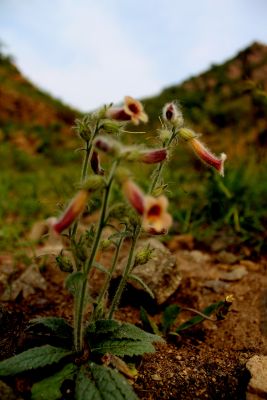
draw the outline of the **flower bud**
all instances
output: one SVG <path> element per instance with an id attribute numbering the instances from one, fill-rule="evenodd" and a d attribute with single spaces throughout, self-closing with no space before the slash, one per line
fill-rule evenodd
<path id="1" fill-rule="evenodd" d="M 136 210 L 138 214 L 142 215 L 144 211 L 144 200 L 145 198 L 143 193 L 139 187 L 132 181 L 132 180 L 128 179 L 123 183 L 123 191 L 125 196 L 133 208 Z"/>
<path id="2" fill-rule="evenodd" d="M 93 151 L 92 154 L 91 161 L 90 159 L 91 167 L 93 171 L 96 175 L 104 175 L 104 169 L 101 167 L 99 154 L 95 151 Z"/>
<path id="3" fill-rule="evenodd" d="M 70 273 L 73 272 L 73 266 L 70 260 L 66 257 L 65 257 L 61 254 L 55 258 L 58 265 L 61 271 Z"/>
<path id="4" fill-rule="evenodd" d="M 100 246 L 101 250 L 105 250 L 107 249 L 113 244 L 111 240 L 107 239 L 103 239 L 100 244 Z"/>
<path id="5" fill-rule="evenodd" d="M 150 248 L 149 244 L 148 246 L 137 252 L 136 256 L 135 257 L 134 266 L 140 265 L 144 265 L 145 264 L 152 258 L 152 254 L 154 250 L 153 248 Z"/>
<path id="6" fill-rule="evenodd" d="M 168 122 L 170 123 L 177 128 L 182 126 L 184 124 L 184 120 L 183 115 L 181 111 L 174 102 L 172 102 L 166 104 L 163 109 L 163 119 Z"/>
<path id="7" fill-rule="evenodd" d="M 125 123 L 114 120 L 110 120 L 106 119 L 101 126 L 101 127 L 105 132 L 109 134 L 113 134 L 115 135 L 120 133 L 125 125 Z"/>
<path id="8" fill-rule="evenodd" d="M 170 138 L 172 134 L 172 132 L 170 130 L 166 129 L 160 129 L 159 132 L 159 137 L 163 143 L 167 142 Z"/>
<path id="9" fill-rule="evenodd" d="M 120 143 L 110 138 L 109 138 L 102 136 L 98 136 L 94 141 L 94 145 L 97 149 L 109 154 L 115 157 L 119 157 L 121 153 L 121 147 Z"/>
<path id="10" fill-rule="evenodd" d="M 105 180 L 102 176 L 96 175 L 91 175 L 93 176 L 89 176 L 80 186 L 80 188 L 85 190 L 89 192 L 90 193 L 92 193 L 98 190 L 100 190 L 106 185 Z"/>

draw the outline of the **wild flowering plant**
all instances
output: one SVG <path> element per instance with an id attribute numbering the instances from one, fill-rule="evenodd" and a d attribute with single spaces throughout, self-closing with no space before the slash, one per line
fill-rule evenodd
<path id="1" fill-rule="evenodd" d="M 51 400 L 60 398 L 63 384 L 67 379 L 72 382 L 73 399 L 82 400 L 100 398 L 107 400 L 111 398 L 132 400 L 137 398 L 126 380 L 118 371 L 128 378 L 133 376 L 134 372 L 121 359 L 126 356 L 131 357 L 154 351 L 153 342 L 163 340 L 159 335 L 145 332 L 130 323 L 118 322 L 113 316 L 119 306 L 122 294 L 128 280 L 135 279 L 151 293 L 144 282 L 138 277 L 134 277 L 133 268 L 147 262 L 151 255 L 151 249 L 146 248 L 136 253 L 136 246 L 140 235 L 165 235 L 172 226 L 172 218 L 168 211 L 168 200 L 164 193 L 166 186 L 163 179 L 163 171 L 170 158 L 170 153 L 180 140 L 188 144 L 201 160 L 223 175 L 225 155 L 218 157 L 211 153 L 201 141 L 196 133 L 185 127 L 182 112 L 174 101 L 164 106 L 162 114 L 162 127 L 159 131 L 158 137 L 159 147 L 155 148 L 124 144 L 124 133 L 128 123 L 138 124 L 148 122 L 148 117 L 139 101 L 127 96 L 122 107 L 107 106 L 76 122 L 75 128 L 83 144 L 82 149 L 84 153 L 79 189 L 64 211 L 59 217 L 50 219 L 51 235 L 64 235 L 70 257 L 66 258 L 63 253 L 57 257 L 58 266 L 68 273 L 65 285 L 74 298 L 73 328 L 62 318 L 38 318 L 32 321 L 29 330 L 44 329 L 62 339 L 62 347 L 56 347 L 49 344 L 28 350 L 0 363 L 0 376 L 15 375 L 25 371 L 59 363 L 59 368 L 54 375 L 34 384 L 32 388 L 32 399 L 42 399 Z M 101 199 L 101 206 L 97 225 L 88 226 L 87 232 L 80 233 L 79 222 L 93 195 Z M 128 256 L 121 279 L 113 297 L 109 299 L 110 283 L 114 273 L 123 243 L 126 239 L 130 244 Z M 135 180 L 130 168 L 134 163 L 151 165 L 150 185 L 146 194 Z M 104 275 L 103 285 L 97 296 L 93 297 L 90 291 L 90 283 L 95 269 L 100 270 Z M 99 251 L 108 247 L 114 249 L 110 269 L 99 263 Z M 121 192 L 119 201 L 115 202 L 114 189 Z M 108 238 L 103 235 L 108 226 L 111 231 Z"/>

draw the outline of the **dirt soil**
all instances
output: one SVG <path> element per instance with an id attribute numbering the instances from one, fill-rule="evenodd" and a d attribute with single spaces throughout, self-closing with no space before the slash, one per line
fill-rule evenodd
<path id="1" fill-rule="evenodd" d="M 212 303 L 222 299 L 231 294 L 236 298 L 225 320 L 214 323 L 207 321 L 185 332 L 177 339 L 167 340 L 165 344 L 157 345 L 157 353 L 145 355 L 138 365 L 138 376 L 134 383 L 134 388 L 140 399 L 173 399 L 189 400 L 224 399 L 239 400 L 246 399 L 246 388 L 250 377 L 245 365 L 248 359 L 254 355 L 267 355 L 267 258 L 254 259 L 249 252 L 236 262 L 218 257 L 218 253 L 209 253 L 207 261 L 196 264 L 191 268 L 181 266 L 182 281 L 180 286 L 164 306 L 157 306 L 151 302 L 143 304 L 155 321 L 159 322 L 160 314 L 166 305 L 175 303 L 200 310 Z M 36 316 L 64 316 L 71 322 L 72 316 L 72 298 L 63 287 L 65 274 L 57 269 L 53 263 L 48 262 L 41 272 L 47 283 L 47 290 L 38 289 L 25 299 L 21 295 L 14 301 L 3 302 L 0 308 L 0 357 L 3 359 L 23 350 L 28 346 L 31 339 L 25 333 L 26 322 Z M 121 320 L 140 324 L 140 301 L 147 299 L 130 288 L 116 317 Z M 31 379 L 16 378 L 10 382 L 15 390 L 17 399 L 28 398 Z M 229 274 L 241 266 L 245 267 L 247 273 L 235 280 L 228 280 Z M 178 256 L 190 251 L 170 246 Z M 4 254 L 0 259 L 0 271 L 9 256 Z M 225 273 L 228 278 L 219 285 L 217 278 Z M 205 255 L 204 251 L 194 248 L 195 254 Z M 183 314 L 179 322 L 188 318 L 190 314 Z"/>

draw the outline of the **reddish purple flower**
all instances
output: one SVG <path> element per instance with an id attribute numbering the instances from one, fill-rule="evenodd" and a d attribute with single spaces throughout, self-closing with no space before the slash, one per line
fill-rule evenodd
<path id="1" fill-rule="evenodd" d="M 221 153 L 220 157 L 215 156 L 201 141 L 196 138 L 194 138 L 190 140 L 189 139 L 188 143 L 193 150 L 200 159 L 206 164 L 214 168 L 218 171 L 221 176 L 224 176 L 224 163 L 227 157 L 225 153 Z"/>
<path id="2" fill-rule="evenodd" d="M 67 208 L 60 217 L 53 222 L 52 226 L 55 232 L 59 234 L 60 233 L 71 225 L 75 220 L 84 210 L 88 201 L 89 196 L 89 192 L 87 190 L 81 189 L 72 200 Z"/>
<path id="3" fill-rule="evenodd" d="M 137 125 L 141 122 L 146 122 L 148 121 L 148 117 L 146 113 L 145 113 L 143 109 L 143 105 L 138 101 L 127 95 L 124 99 L 124 106 L 122 107 L 112 107 L 107 110 L 106 115 L 109 118 L 114 119 L 120 121 L 130 121 Z"/>

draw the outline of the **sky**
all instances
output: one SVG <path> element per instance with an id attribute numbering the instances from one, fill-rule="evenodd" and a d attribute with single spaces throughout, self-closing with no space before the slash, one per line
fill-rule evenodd
<path id="1" fill-rule="evenodd" d="M 0 0 L 0 39 L 5 45 L 4 49 L 6 53 L 13 55 L 19 68 L 31 81 L 61 100 L 83 111 L 92 110 L 106 103 L 121 101 L 126 94 L 141 99 L 157 94 L 165 87 L 178 83 L 209 68 L 213 64 L 218 64 L 232 57 L 255 40 L 267 44 L 267 0 L 97 0 Z"/>

